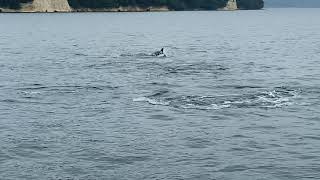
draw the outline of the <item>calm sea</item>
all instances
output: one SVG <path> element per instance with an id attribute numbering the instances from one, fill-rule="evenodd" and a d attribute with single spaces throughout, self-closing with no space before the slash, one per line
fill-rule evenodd
<path id="1" fill-rule="evenodd" d="M 212 12 L 114 13 L 32 14 L 0 14 L 0 180 L 30 179 L 35 180 L 52 179 L 90 179 L 139 180 L 143 179 L 238 180 L 301 180 L 320 179 L 320 9 L 267 9 L 258 11 Z M 151 53 L 164 47 L 167 57 L 151 57 Z"/>

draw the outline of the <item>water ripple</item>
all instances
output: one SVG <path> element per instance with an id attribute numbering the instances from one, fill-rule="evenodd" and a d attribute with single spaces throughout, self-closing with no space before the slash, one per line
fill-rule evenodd
<path id="1" fill-rule="evenodd" d="M 168 95 L 170 91 L 164 90 L 160 91 L 148 96 L 136 98 L 132 101 L 139 102 L 147 102 L 153 105 L 159 105 L 170 106 L 181 109 L 189 109 L 210 110 L 214 110 L 226 108 L 277 108 L 294 104 L 294 99 L 300 94 L 300 90 L 292 89 L 285 87 L 278 87 L 273 89 L 264 91 L 258 91 L 254 93 L 248 94 L 233 95 L 221 96 L 199 96 L 195 95 L 189 96 L 184 95 L 176 96 L 172 96 Z"/>

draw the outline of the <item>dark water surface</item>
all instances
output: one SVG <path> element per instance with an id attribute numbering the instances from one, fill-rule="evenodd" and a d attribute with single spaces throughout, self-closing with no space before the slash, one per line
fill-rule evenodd
<path id="1" fill-rule="evenodd" d="M 118 179 L 210 179 L 229 180 L 233 179 L 248 180 L 254 179 L 271 180 L 320 179 L 320 171 L 320 13 L 319 9 L 268 9 L 260 11 L 212 12 L 120 13 L 40 14 L 0 14 L 0 179 Z M 152 57 L 147 55 L 165 46 L 167 58 Z"/>

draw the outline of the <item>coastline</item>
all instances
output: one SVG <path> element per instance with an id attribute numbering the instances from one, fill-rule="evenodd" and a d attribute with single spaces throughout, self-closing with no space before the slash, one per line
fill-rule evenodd
<path id="1" fill-rule="evenodd" d="M 51 11 L 46 10 L 42 11 L 43 10 L 36 10 L 32 8 L 29 6 L 25 6 L 20 9 L 15 10 L 17 9 L 0 8 L 0 13 L 67 13 L 84 12 L 82 13 L 89 12 L 163 12 L 172 11 L 167 6 L 155 7 L 131 7 L 133 6 L 114 8 L 99 8 L 95 9 L 91 8 L 85 8 L 71 9 L 66 11 L 62 10 L 49 10 Z"/>
<path id="2" fill-rule="evenodd" d="M 156 8 L 157 7 L 139 8 L 128 8 L 124 7 L 126 8 L 99 8 L 95 9 L 89 8 L 85 8 L 71 9 L 71 11 L 61 11 L 57 10 L 51 11 L 46 11 L 26 10 L 19 10 L 4 8 L 0 8 L 0 13 L 81 13 L 100 12 L 108 12 L 112 13 L 119 12 L 161 12 L 180 11 L 238 11 L 247 10 L 245 9 L 228 9 L 222 8 L 214 10 L 193 9 L 179 10 L 173 10 L 166 7 Z M 259 10 L 264 10 L 262 9 L 256 9 Z"/>
<path id="3" fill-rule="evenodd" d="M 7 3 L 1 4 L 0 13 L 50 13 L 59 12 L 63 13 L 82 12 L 155 12 L 178 11 L 208 11 L 210 8 L 210 11 L 226 11 L 247 10 L 251 9 L 256 10 L 263 8 L 263 4 L 263 0 L 253 0 L 258 2 L 262 2 L 262 6 L 260 3 L 260 6 L 251 4 L 242 5 L 240 0 L 239 5 L 237 0 L 225 0 L 227 4 L 213 5 L 209 8 L 206 6 L 200 6 L 201 4 L 196 5 L 198 6 L 184 6 L 182 5 L 178 7 L 168 4 L 156 5 L 151 3 L 147 6 L 142 6 L 143 4 L 139 4 L 135 3 L 131 4 L 123 4 L 123 6 L 114 5 L 112 6 L 101 5 L 97 6 L 81 5 L 76 3 L 72 3 L 68 0 L 31 0 L 25 1 L 20 0 L 16 1 L 21 3 L 19 4 L 5 4 Z M 78 0 L 73 0 L 76 2 Z M 246 2 L 248 0 L 243 0 Z"/>
<path id="4" fill-rule="evenodd" d="M 155 7 L 140 7 L 128 6 L 128 7 L 110 8 L 100 8 L 94 9 L 90 8 L 86 8 L 72 9 L 71 13 L 74 12 L 163 12 L 172 11 L 167 6 Z"/>
<path id="5" fill-rule="evenodd" d="M 65 1 L 61 0 L 60 1 L 62 2 L 54 4 L 49 4 L 52 2 L 48 0 L 47 1 L 43 0 L 34 0 L 34 2 L 32 3 L 25 3 L 21 4 L 21 8 L 19 9 L 12 9 L 0 7 L 0 13 L 55 13 L 59 12 L 60 13 L 89 12 L 157 12 L 180 11 L 201 11 L 204 9 L 191 9 L 177 10 L 171 9 L 167 6 L 150 6 L 146 7 L 136 6 L 123 6 L 112 8 L 72 8 L 66 3 L 62 3 Z M 232 11 L 239 10 L 236 3 L 232 2 L 234 3 L 228 3 L 225 7 L 213 10 L 211 11 Z"/>

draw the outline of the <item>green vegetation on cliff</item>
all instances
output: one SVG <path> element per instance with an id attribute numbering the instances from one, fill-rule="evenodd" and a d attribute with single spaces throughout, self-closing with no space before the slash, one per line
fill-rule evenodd
<path id="1" fill-rule="evenodd" d="M 89 0 L 91 1 L 85 0 L 68 0 L 71 7 L 76 8 L 117 8 L 121 6 L 123 7 L 130 6 L 146 7 L 155 6 L 166 6 L 170 9 L 175 10 L 185 10 L 198 9 L 213 10 L 224 7 L 226 4 L 228 0 Z"/>
<path id="2" fill-rule="evenodd" d="M 264 1 L 262 0 L 237 0 L 239 10 L 240 9 L 249 9 L 247 10 L 262 9 L 264 6 Z"/>
<path id="3" fill-rule="evenodd" d="M 19 9 L 21 7 L 21 3 L 26 3 L 34 1 L 32 0 L 0 0 L 0 7 L 2 7 L 12 9 Z"/>

